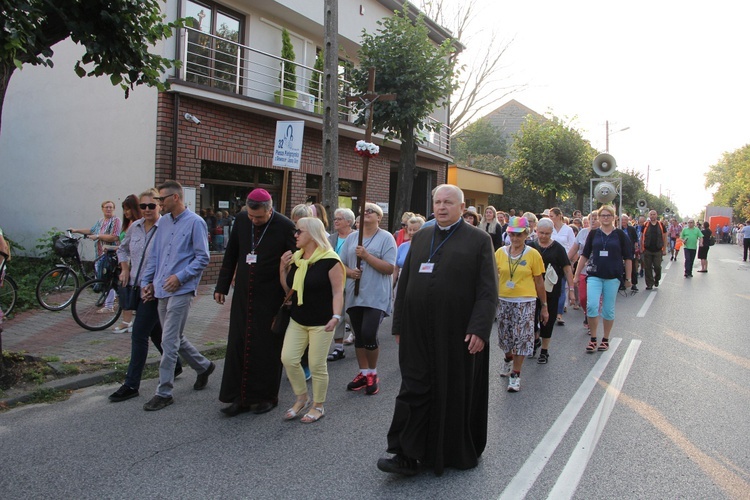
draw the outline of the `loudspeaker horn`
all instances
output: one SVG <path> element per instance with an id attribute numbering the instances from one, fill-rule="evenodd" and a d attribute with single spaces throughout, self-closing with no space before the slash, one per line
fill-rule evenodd
<path id="1" fill-rule="evenodd" d="M 594 190 L 594 197 L 598 202 L 603 204 L 612 202 L 616 198 L 617 192 L 615 186 L 609 182 L 605 181 L 597 184 Z"/>
<path id="2" fill-rule="evenodd" d="M 605 177 L 613 174 L 617 167 L 615 159 L 613 156 L 607 153 L 601 153 L 595 157 L 592 164 L 594 172 L 601 177 Z"/>
<path id="3" fill-rule="evenodd" d="M 637 207 L 639 210 L 643 210 L 647 208 L 647 201 L 643 199 L 639 199 L 637 202 Z"/>
<path id="4" fill-rule="evenodd" d="M 667 207 L 664 209 L 664 213 L 666 214 L 669 214 L 671 211 L 669 207 Z"/>

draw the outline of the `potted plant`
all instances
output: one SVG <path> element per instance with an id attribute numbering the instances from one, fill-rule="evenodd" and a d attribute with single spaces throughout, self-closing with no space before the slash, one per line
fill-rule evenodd
<path id="1" fill-rule="evenodd" d="M 281 70 L 279 74 L 279 80 L 282 84 L 283 92 L 283 99 L 279 90 L 274 93 L 276 103 L 291 107 L 295 107 L 299 96 L 296 90 L 296 63 L 294 65 L 295 55 L 290 36 L 286 28 L 282 28 L 282 45 L 281 56 L 284 60 L 281 64 Z"/>
<path id="2" fill-rule="evenodd" d="M 314 70 L 311 77 L 308 88 L 308 93 L 312 95 L 315 99 L 314 111 L 318 114 L 323 114 L 323 97 L 321 89 L 322 75 L 324 68 L 324 62 L 323 49 L 317 53 L 317 56 L 313 68 Z"/>

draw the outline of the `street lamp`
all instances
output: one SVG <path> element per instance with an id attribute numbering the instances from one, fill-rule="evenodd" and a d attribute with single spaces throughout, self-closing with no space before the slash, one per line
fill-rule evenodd
<path id="1" fill-rule="evenodd" d="M 647 171 L 645 187 L 647 192 L 648 192 L 649 180 L 650 174 L 651 168 L 650 170 L 650 165 L 647 165 Z M 655 169 L 652 171 L 657 172 L 661 171 L 661 169 Z"/>
<path id="2" fill-rule="evenodd" d="M 610 135 L 613 135 L 620 132 L 630 129 L 630 127 L 628 126 L 610 133 L 609 126 L 609 122 L 607 121 L 605 122 L 606 132 L 605 152 L 609 152 L 609 139 Z"/>

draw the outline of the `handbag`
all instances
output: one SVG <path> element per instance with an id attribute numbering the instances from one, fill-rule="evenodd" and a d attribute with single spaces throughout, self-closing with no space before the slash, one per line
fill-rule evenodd
<path id="1" fill-rule="evenodd" d="M 120 306 L 123 310 L 137 310 L 138 307 L 141 301 L 141 288 L 139 284 L 139 278 L 145 258 L 148 246 L 155 233 L 159 226 L 154 226 L 154 232 L 149 237 L 146 242 L 140 264 L 133 285 L 121 286 L 118 290 L 118 294 Z"/>
<path id="2" fill-rule="evenodd" d="M 714 246 L 716 242 L 716 238 L 712 235 L 709 239 L 709 246 Z"/>
<path id="3" fill-rule="evenodd" d="M 294 289 L 290 289 L 276 314 L 273 319 L 271 327 L 271 332 L 275 335 L 280 336 L 284 336 L 290 322 L 291 316 L 291 304 L 289 303 L 294 293 Z"/>

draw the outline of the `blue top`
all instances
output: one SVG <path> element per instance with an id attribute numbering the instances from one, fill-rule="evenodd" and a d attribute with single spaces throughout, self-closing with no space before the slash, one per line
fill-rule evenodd
<path id="1" fill-rule="evenodd" d="M 210 259 L 209 254 L 206 223 L 201 217 L 188 209 L 175 218 L 170 213 L 160 219 L 159 229 L 154 236 L 148 256 L 140 279 L 142 288 L 153 282 L 155 298 L 162 298 L 196 292 L 203 271 L 208 264 Z M 175 274 L 181 285 L 176 291 L 170 293 L 163 289 L 163 285 L 168 277 Z"/>
<path id="2" fill-rule="evenodd" d="M 401 244 L 397 249 L 396 266 L 400 268 L 403 268 L 405 261 L 407 255 L 411 244 L 411 239 Z"/>
<path id="3" fill-rule="evenodd" d="M 620 278 L 624 272 L 624 260 L 632 260 L 634 256 L 633 253 L 633 246 L 629 239 L 621 229 L 614 229 L 608 236 L 600 229 L 595 229 L 588 234 L 582 255 L 585 257 L 595 266 L 595 270 L 588 270 L 588 276 L 597 277 L 603 279 L 611 279 Z"/>

